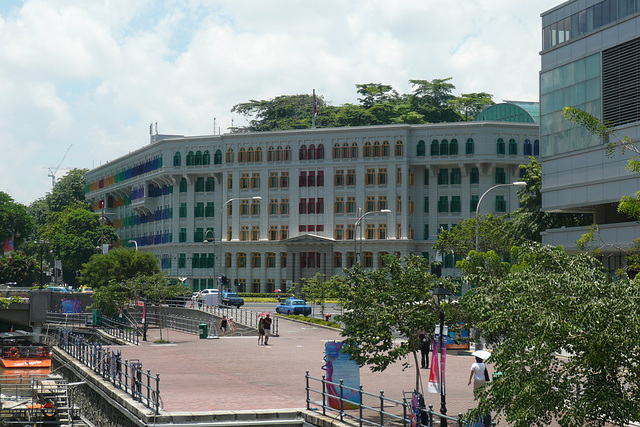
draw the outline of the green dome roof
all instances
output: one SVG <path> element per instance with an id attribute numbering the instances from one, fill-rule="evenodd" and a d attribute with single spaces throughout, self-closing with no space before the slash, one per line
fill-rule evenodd
<path id="1" fill-rule="evenodd" d="M 489 107 L 476 116 L 475 121 L 501 121 L 525 123 L 539 123 L 540 111 L 538 102 L 528 102 L 507 101 Z"/>

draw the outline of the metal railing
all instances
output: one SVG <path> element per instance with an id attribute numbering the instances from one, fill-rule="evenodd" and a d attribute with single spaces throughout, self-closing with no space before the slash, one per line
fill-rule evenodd
<path id="1" fill-rule="evenodd" d="M 142 328 L 135 324 L 127 323 L 104 317 L 101 318 L 99 327 L 111 335 L 115 337 L 136 345 L 139 344 L 140 337 L 143 333 Z"/>
<path id="2" fill-rule="evenodd" d="M 48 323 L 52 323 L 61 325 L 66 326 L 86 326 L 91 324 L 92 318 L 92 313 L 69 313 L 51 312 L 47 312 L 46 321 Z"/>
<path id="3" fill-rule="evenodd" d="M 90 343 L 81 336 L 73 334 L 70 330 L 59 330 L 57 346 L 84 364 L 116 387 L 128 393 L 135 400 L 159 414 L 161 403 L 159 384 L 160 380 L 160 374 L 152 375 L 149 370 L 143 372 L 142 363 L 138 360 L 122 360 L 120 352 L 116 352 L 104 347 L 99 343 Z"/>
<path id="4" fill-rule="evenodd" d="M 233 317 L 235 322 L 253 328 L 257 328 L 260 317 L 259 314 L 262 312 L 253 311 L 245 309 L 232 308 L 228 307 L 205 306 L 201 309 L 218 317 L 226 316 L 228 318 Z M 279 319 L 272 315 L 271 334 L 273 336 L 279 336 Z"/>
<path id="5" fill-rule="evenodd" d="M 361 426 L 412 426 L 416 416 L 410 401 L 403 397 L 402 401 L 391 399 L 385 396 L 382 389 L 378 395 L 364 391 L 361 384 L 358 388 L 346 387 L 341 379 L 338 383 L 327 381 L 324 375 L 320 378 L 312 377 L 307 370 L 305 377 L 306 383 L 306 409 L 321 412 L 323 416 L 334 416 L 344 423 Z M 435 426 L 434 420 L 446 420 L 453 422 L 449 425 L 463 427 L 462 413 L 455 417 L 444 415 L 433 411 L 433 406 L 429 405 L 428 409 L 424 408 L 420 409 L 420 425 Z M 343 396 L 357 393 L 358 401 L 354 402 Z M 335 390 L 335 394 L 330 392 L 330 389 Z"/>

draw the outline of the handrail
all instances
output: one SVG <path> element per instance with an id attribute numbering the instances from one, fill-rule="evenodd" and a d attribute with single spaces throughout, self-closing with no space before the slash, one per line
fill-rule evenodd
<path id="1" fill-rule="evenodd" d="M 143 371 L 142 364 L 139 360 L 122 360 L 120 351 L 116 352 L 104 347 L 99 343 L 93 343 L 86 340 L 82 336 L 74 334 L 70 330 L 62 329 L 58 332 L 57 343 L 58 347 L 91 369 L 116 387 L 131 395 L 133 399 L 153 410 L 155 414 L 159 414 L 161 403 L 159 384 L 160 380 L 160 374 L 152 375 L 149 370 Z"/>
<path id="2" fill-rule="evenodd" d="M 359 426 L 380 426 L 401 424 L 406 427 L 412 425 L 411 415 L 413 411 L 411 404 L 405 397 L 400 401 L 386 397 L 382 389 L 378 395 L 364 391 L 362 384 L 357 388 L 345 386 L 342 380 L 335 382 L 327 381 L 324 375 L 320 378 L 312 377 L 307 370 L 305 377 L 306 385 L 306 410 L 321 411 L 324 417 L 329 413 L 335 415 L 341 422 L 350 424 L 354 422 Z M 455 417 L 449 416 L 435 412 L 430 404 L 428 411 L 425 407 L 420 410 L 421 414 L 426 420 L 421 420 L 421 425 L 433 426 L 434 419 L 454 421 L 458 427 L 463 426 L 462 413 Z M 342 397 L 346 394 L 351 394 L 356 391 L 359 398 L 357 403 Z M 330 399 L 339 402 L 339 407 L 335 408 L 329 404 Z M 317 389 L 313 387 L 312 382 L 320 383 Z M 337 390 L 337 395 L 330 393 L 329 389 Z M 318 396 L 322 400 L 314 400 L 314 396 Z M 356 407 L 351 409 L 346 407 Z"/>

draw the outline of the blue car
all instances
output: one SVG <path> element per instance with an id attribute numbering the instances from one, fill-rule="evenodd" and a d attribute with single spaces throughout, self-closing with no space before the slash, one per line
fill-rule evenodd
<path id="1" fill-rule="evenodd" d="M 289 298 L 281 303 L 276 308 L 276 313 L 283 314 L 291 314 L 302 315 L 307 316 L 311 314 L 311 308 L 304 300 L 300 299 Z"/>

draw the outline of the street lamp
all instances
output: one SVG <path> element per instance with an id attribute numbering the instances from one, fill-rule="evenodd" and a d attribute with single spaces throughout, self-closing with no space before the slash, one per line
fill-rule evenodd
<path id="1" fill-rule="evenodd" d="M 485 191 L 480 198 L 476 207 L 475 218 L 475 249 L 477 253 L 479 250 L 479 224 L 478 220 L 479 210 L 481 203 L 483 199 L 487 194 L 494 189 L 501 187 L 514 186 L 522 187 L 526 186 L 526 182 L 522 181 L 517 181 L 512 183 L 506 184 L 499 184 L 492 187 Z"/>
<path id="2" fill-rule="evenodd" d="M 439 329 L 437 329 L 438 341 L 438 347 L 440 355 L 439 360 L 439 368 L 441 381 L 440 388 L 441 402 L 440 413 L 445 416 L 447 411 L 446 404 L 445 377 L 443 367 L 443 356 L 446 352 L 443 346 L 447 346 L 446 332 L 447 330 L 444 324 L 444 311 L 441 304 L 441 298 L 452 294 L 450 291 L 440 285 L 432 290 L 432 295 L 437 298 L 439 310 Z M 440 418 L 440 427 L 447 427 L 447 419 L 442 417 Z"/>
<path id="3" fill-rule="evenodd" d="M 355 220 L 354 229 L 354 256 L 355 258 L 354 263 L 358 263 L 358 258 L 360 257 L 360 253 L 357 250 L 357 229 L 360 225 L 360 250 L 362 250 L 362 220 L 367 216 L 371 214 L 378 213 L 389 213 L 392 211 L 388 209 L 381 209 L 383 210 L 370 211 L 363 214 Z"/>
<path id="4" fill-rule="evenodd" d="M 98 220 L 101 226 L 100 248 L 100 251 L 101 249 L 103 255 L 107 253 L 108 251 L 108 245 L 104 245 L 104 226 L 107 222 L 107 219 L 105 215 L 104 209 L 103 209 Z"/>
<path id="5" fill-rule="evenodd" d="M 132 243 L 136 246 L 135 247 L 136 252 L 138 249 L 138 244 L 136 240 L 129 240 L 128 243 Z"/>
<path id="6" fill-rule="evenodd" d="M 40 280 L 39 289 L 43 289 L 44 287 L 44 279 L 43 262 L 43 258 L 44 246 L 49 244 L 49 240 L 39 239 L 41 240 L 37 240 L 33 243 L 39 245 L 40 253 Z"/>
<path id="7" fill-rule="evenodd" d="M 223 228 L 223 220 L 224 210 L 226 206 L 230 203 L 234 201 L 241 200 L 262 200 L 262 196 L 254 196 L 250 197 L 241 197 L 231 198 L 226 201 L 222 206 L 220 212 L 220 242 L 219 246 L 220 258 L 222 258 L 222 254 Z M 222 273 L 223 269 L 222 268 L 222 259 L 221 264 L 219 271 Z M 215 264 L 215 258 L 214 260 L 214 266 Z M 215 252 L 214 255 L 215 257 Z"/>

